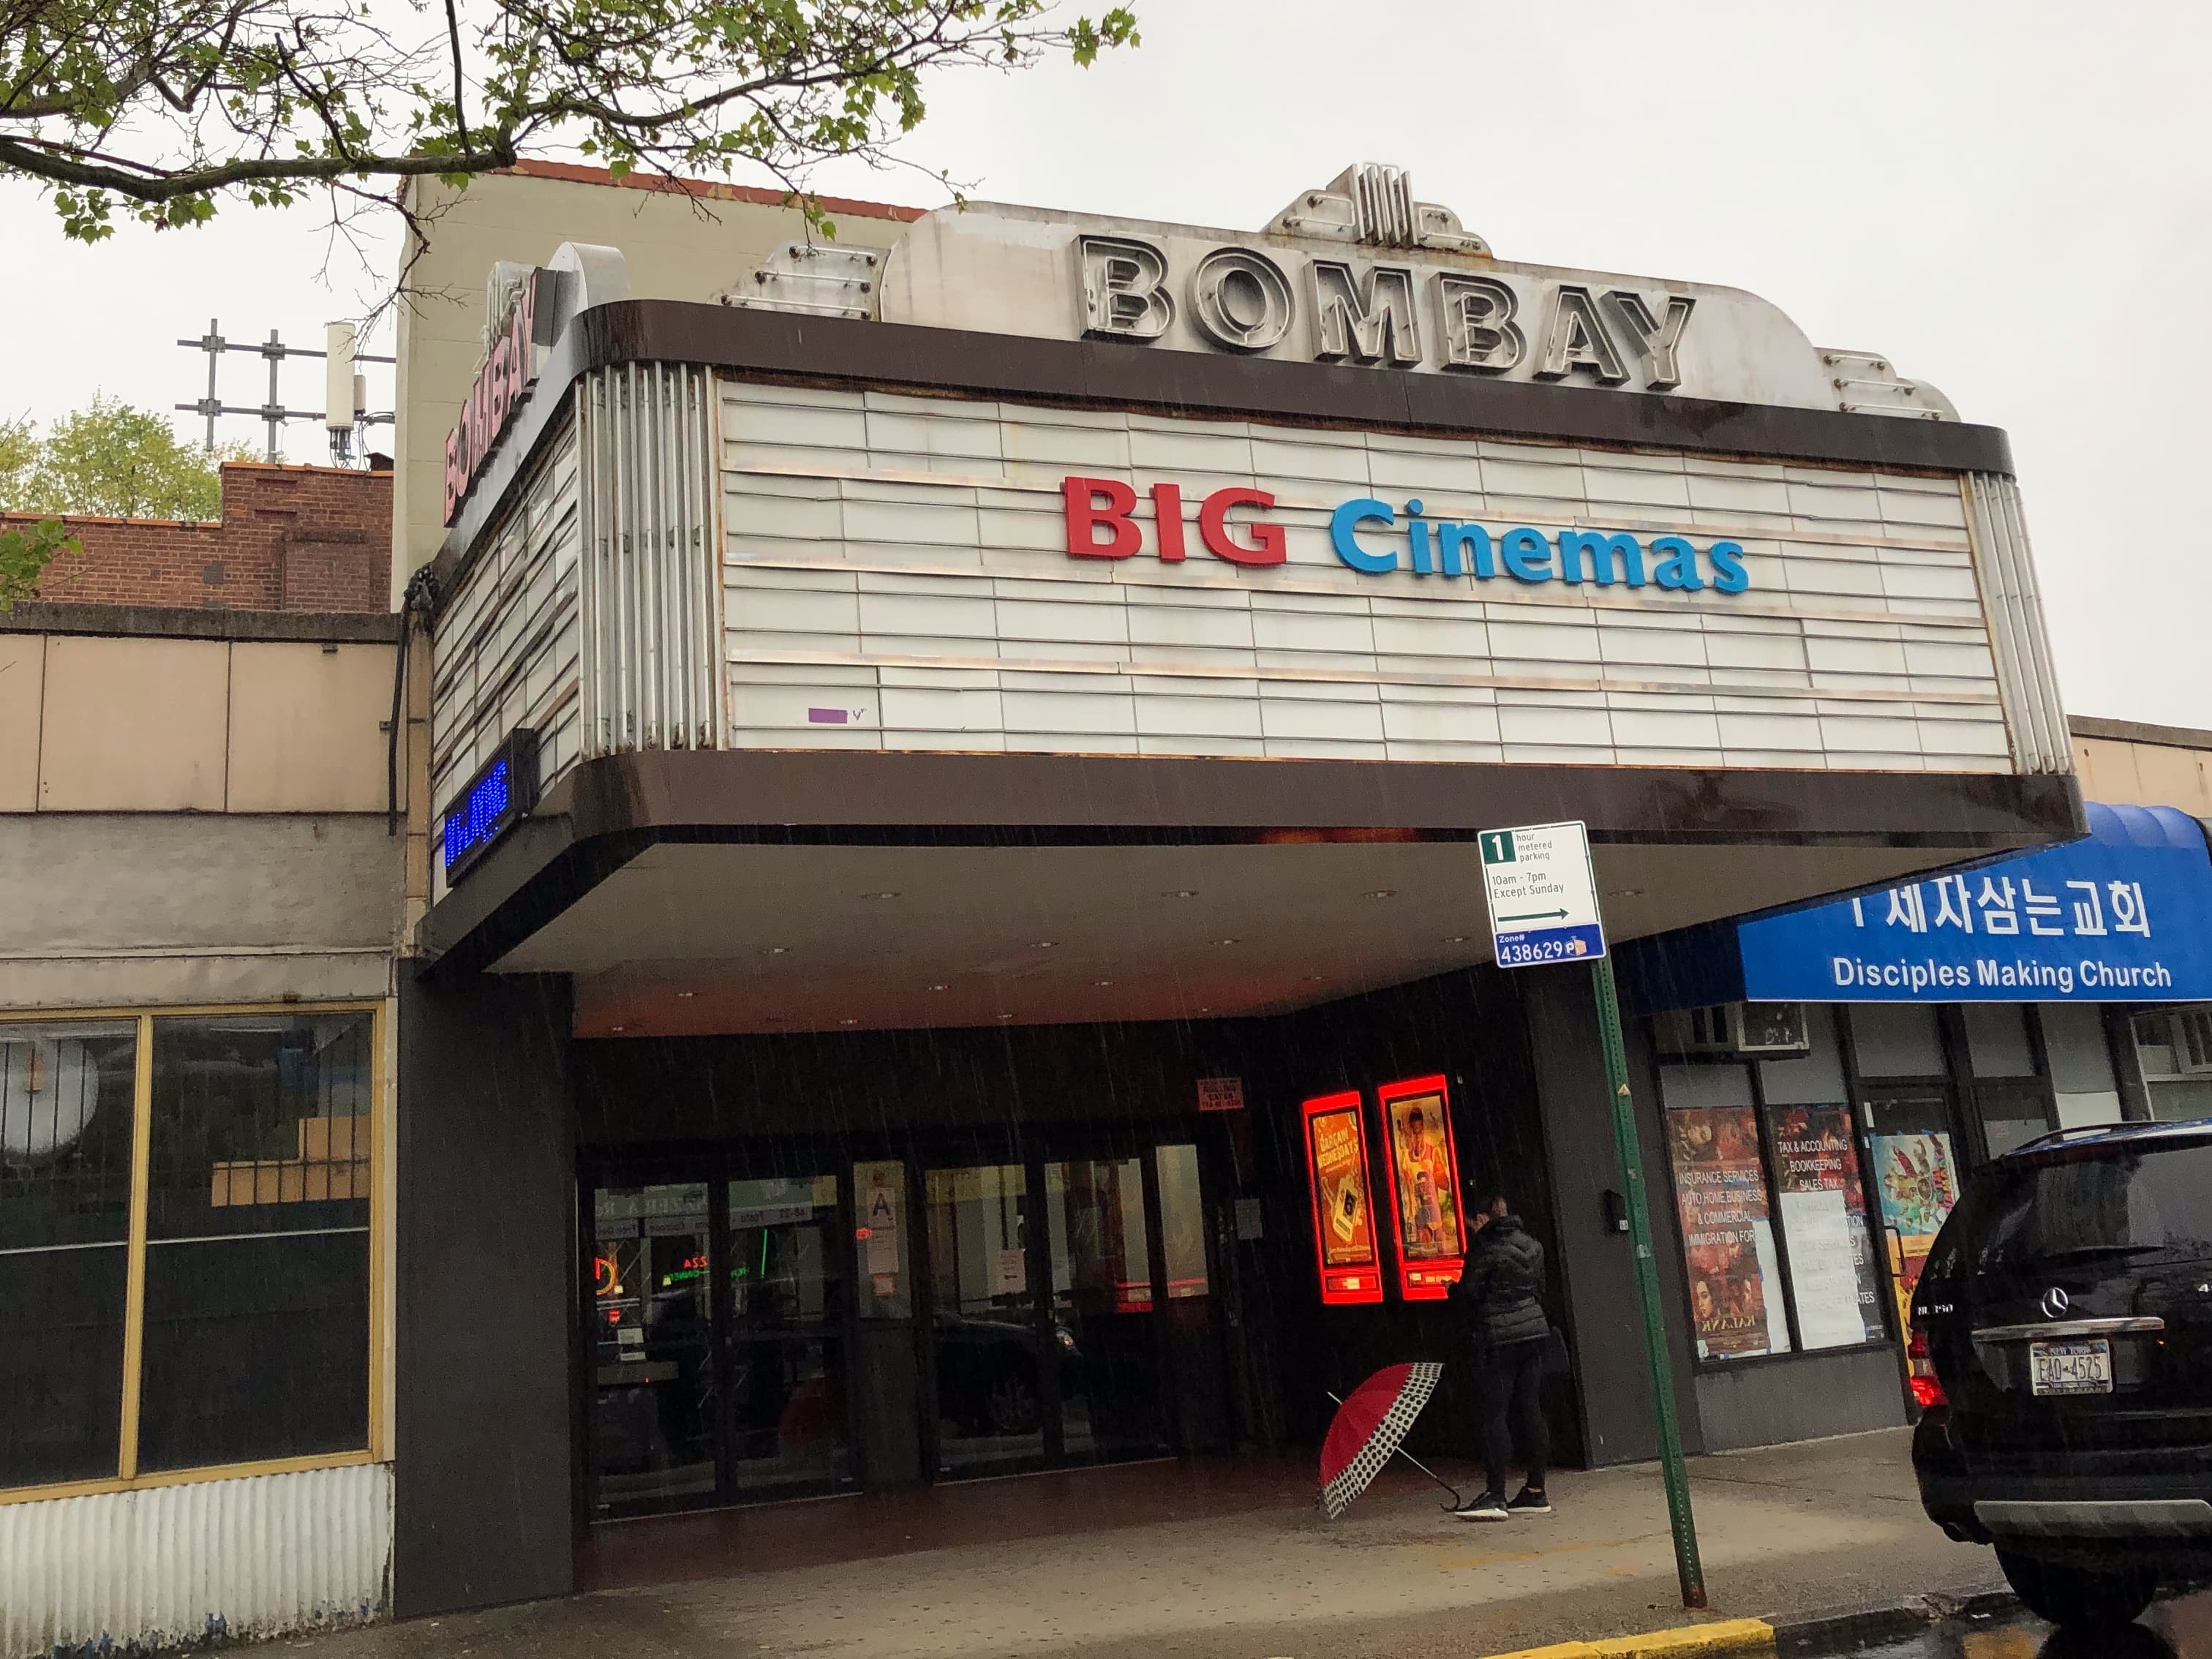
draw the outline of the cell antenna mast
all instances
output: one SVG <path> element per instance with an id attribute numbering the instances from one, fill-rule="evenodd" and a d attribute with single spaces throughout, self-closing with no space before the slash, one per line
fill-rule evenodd
<path id="1" fill-rule="evenodd" d="M 394 422 L 392 411 L 369 412 L 363 408 L 362 381 L 348 371 L 346 377 L 351 407 L 341 422 L 332 400 L 321 409 L 289 409 L 282 404 L 279 380 L 281 366 L 290 357 L 327 359 L 329 352 L 285 344 L 273 328 L 265 342 L 257 343 L 228 341 L 221 333 L 219 321 L 212 318 L 204 337 L 178 340 L 178 345 L 204 352 L 207 358 L 206 392 L 199 400 L 173 405 L 178 410 L 199 415 L 205 420 L 204 448 L 211 453 L 215 446 L 216 417 L 225 416 L 250 416 L 264 421 L 266 429 L 265 459 L 273 463 L 282 459 L 283 423 L 295 419 L 325 422 L 334 461 L 344 463 L 352 459 L 352 434 L 356 428 Z M 267 398 L 262 405 L 232 405 L 222 402 L 218 391 L 218 365 L 226 352 L 256 354 L 268 363 Z M 351 330 L 345 329 L 346 355 L 352 363 L 394 364 L 395 358 L 350 351 Z"/>

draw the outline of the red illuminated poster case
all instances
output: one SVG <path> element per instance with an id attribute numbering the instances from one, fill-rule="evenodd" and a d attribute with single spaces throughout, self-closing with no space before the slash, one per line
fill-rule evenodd
<path id="1" fill-rule="evenodd" d="M 1401 1296 L 1408 1300 L 1443 1300 L 1461 1275 L 1465 1260 L 1465 1235 L 1455 1145 L 1450 1127 L 1445 1078 L 1438 1075 L 1390 1084 L 1379 1089 Z"/>
<path id="2" fill-rule="evenodd" d="M 1301 1110 L 1322 1300 L 1328 1306 L 1380 1303 L 1383 1298 L 1383 1285 L 1362 1122 L 1364 1100 L 1357 1091 L 1306 1100 Z"/>

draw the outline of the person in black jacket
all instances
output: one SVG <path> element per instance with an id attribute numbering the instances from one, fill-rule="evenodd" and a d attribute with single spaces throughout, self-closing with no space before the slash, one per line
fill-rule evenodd
<path id="1" fill-rule="evenodd" d="M 1545 1488 L 1549 1452 L 1548 1430 L 1541 1409 L 1540 1393 L 1551 1328 L 1540 1300 L 1546 1280 L 1545 1252 L 1540 1243 L 1525 1230 L 1502 1195 L 1468 1206 L 1475 1232 L 1452 1302 L 1466 1319 L 1478 1381 L 1486 1485 L 1485 1492 L 1452 1512 L 1467 1521 L 1504 1521 L 1514 1516 L 1552 1513 Z M 1527 1479 L 1521 1492 L 1509 1501 L 1505 1496 L 1506 1468 L 1514 1447 L 1508 1419 L 1517 1431 Z"/>

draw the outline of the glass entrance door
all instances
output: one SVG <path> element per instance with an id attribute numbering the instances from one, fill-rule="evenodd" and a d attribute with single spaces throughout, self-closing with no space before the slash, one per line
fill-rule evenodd
<path id="1" fill-rule="evenodd" d="M 933 1357 L 936 1472 L 947 1478 L 1151 1456 L 1216 1441 L 1222 1419 L 1220 1359 L 1212 1322 L 1203 1205 L 1195 1147 L 1179 1144 L 1136 1153 L 933 1169 L 923 1178 Z"/>
<path id="2" fill-rule="evenodd" d="M 594 1237 L 590 1340 L 586 1344 L 591 1377 L 589 1431 L 596 1512 L 605 1516 L 713 1500 L 717 1488 L 716 1386 L 712 1355 L 710 1188 L 705 1182 L 600 1186 L 592 1195 Z"/>
<path id="3" fill-rule="evenodd" d="M 954 1477 L 1042 1466 L 1048 1453 L 1046 1406 L 1055 1380 L 1045 1350 L 1030 1249 L 1029 1170 L 1018 1163 L 928 1170 L 923 1185 L 932 1295 L 931 1333 L 934 1352 L 937 1462 L 939 1472 Z"/>
<path id="4" fill-rule="evenodd" d="M 1169 1449 L 1162 1345 L 1155 1314 L 1154 1254 L 1147 1216 L 1144 1158 L 1051 1162 L 1043 1166 L 1055 1343 L 1060 1349 L 1060 1418 L 1064 1455 L 1068 1462 L 1106 1461 L 1162 1454 Z"/>
<path id="5" fill-rule="evenodd" d="M 649 1182 L 604 1178 L 590 1188 L 591 1243 L 587 1296 L 586 1476 L 594 1519 L 830 1492 L 854 1479 L 847 1389 L 851 1290 L 850 1225 L 836 1174 L 729 1176 L 726 1159 L 701 1159 L 711 1179 Z"/>
<path id="6" fill-rule="evenodd" d="M 727 1185 L 728 1258 L 726 1480 L 731 1498 L 743 1502 L 782 1493 L 829 1490 L 850 1477 L 846 1381 L 846 1228 L 840 1220 L 837 1177 L 823 1176 L 735 1179 Z"/>

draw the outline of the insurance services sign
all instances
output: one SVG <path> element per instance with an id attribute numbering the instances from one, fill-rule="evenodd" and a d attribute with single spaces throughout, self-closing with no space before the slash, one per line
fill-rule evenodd
<path id="1" fill-rule="evenodd" d="M 1736 926 L 1744 998 L 1753 1000 L 1888 1001 L 2173 1001 L 2212 999 L 2212 866 L 2198 822 L 2173 809 L 2089 805 L 2092 835 L 2078 843 Z"/>

